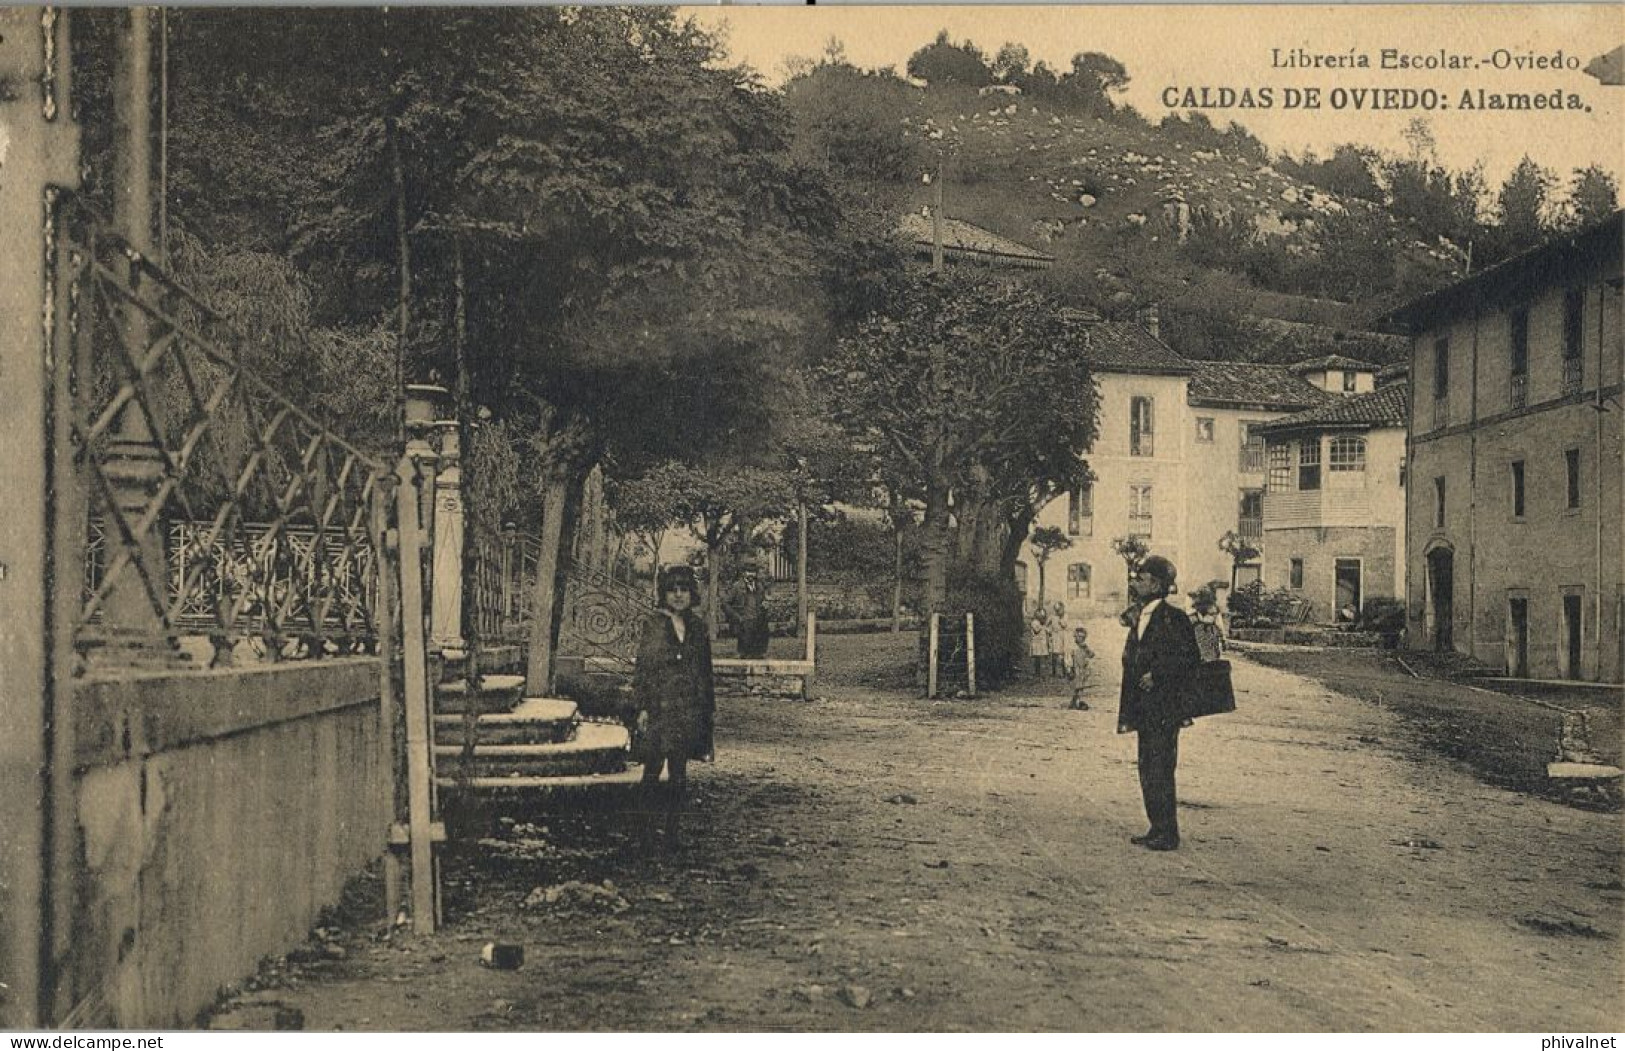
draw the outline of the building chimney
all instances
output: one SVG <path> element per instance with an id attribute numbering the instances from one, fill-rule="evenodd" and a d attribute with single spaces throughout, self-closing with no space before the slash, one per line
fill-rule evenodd
<path id="1" fill-rule="evenodd" d="M 1152 303 L 1140 308 L 1137 312 L 1137 322 L 1154 337 L 1160 338 L 1160 318 L 1157 304 Z"/>

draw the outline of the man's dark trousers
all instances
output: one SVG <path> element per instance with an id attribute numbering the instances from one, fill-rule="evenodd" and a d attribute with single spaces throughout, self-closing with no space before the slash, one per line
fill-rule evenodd
<path id="1" fill-rule="evenodd" d="M 1177 816 L 1175 773 L 1178 755 L 1179 723 L 1163 726 L 1147 727 L 1138 731 L 1138 773 L 1152 838 L 1177 842 L 1179 838 Z"/>

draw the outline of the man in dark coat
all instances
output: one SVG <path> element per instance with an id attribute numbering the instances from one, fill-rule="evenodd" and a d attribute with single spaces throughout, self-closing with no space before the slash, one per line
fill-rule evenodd
<path id="1" fill-rule="evenodd" d="M 769 624 L 766 606 L 767 592 L 756 565 L 748 561 L 742 568 L 741 578 L 729 594 L 724 604 L 725 612 L 736 637 L 738 657 L 748 659 L 760 659 L 766 656 L 769 643 Z"/>
<path id="2" fill-rule="evenodd" d="M 1154 555 L 1145 559 L 1130 582 L 1130 590 L 1138 609 L 1128 633 L 1124 651 L 1118 732 L 1137 732 L 1139 778 L 1150 827 L 1145 835 L 1132 837 L 1132 842 L 1153 850 L 1175 850 L 1179 844 L 1175 776 L 1180 728 L 1190 723 L 1185 714 L 1185 693 L 1201 657 L 1188 616 L 1164 601 L 1173 590 L 1177 571 L 1167 559 Z"/>

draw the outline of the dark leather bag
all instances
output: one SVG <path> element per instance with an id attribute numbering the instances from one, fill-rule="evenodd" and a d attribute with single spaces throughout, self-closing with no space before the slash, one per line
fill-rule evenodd
<path id="1" fill-rule="evenodd" d="M 1235 696 L 1231 680 L 1231 666 L 1227 659 L 1200 663 L 1193 670 L 1186 694 L 1186 715 L 1191 718 L 1232 712 L 1236 710 Z"/>

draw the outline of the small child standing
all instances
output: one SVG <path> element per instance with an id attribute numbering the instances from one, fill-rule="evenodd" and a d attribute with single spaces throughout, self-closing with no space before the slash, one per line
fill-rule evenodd
<path id="1" fill-rule="evenodd" d="M 1215 593 L 1211 589 L 1203 588 L 1191 593 L 1194 615 L 1191 619 L 1194 633 L 1201 659 L 1204 663 L 1221 660 L 1224 652 L 1224 627 L 1219 614 Z"/>
<path id="2" fill-rule="evenodd" d="M 1089 710 L 1089 705 L 1082 698 L 1082 691 L 1089 683 L 1091 672 L 1091 665 L 1094 655 L 1087 642 L 1088 633 L 1086 628 L 1079 626 L 1073 630 L 1072 646 L 1068 655 L 1069 671 L 1073 684 L 1073 690 L 1070 706 L 1070 710 Z"/>

